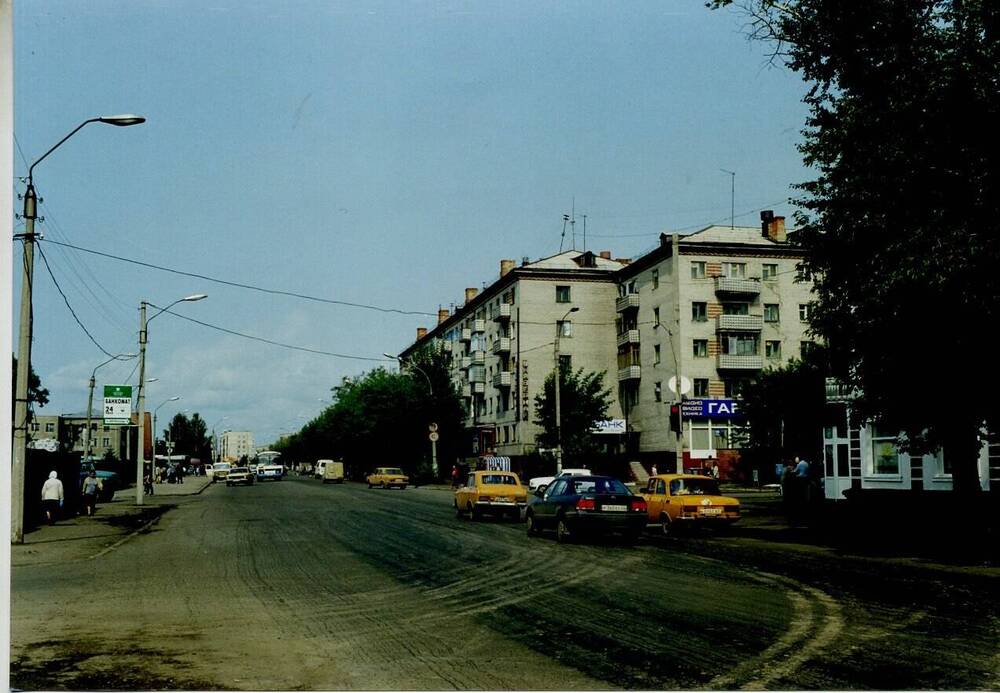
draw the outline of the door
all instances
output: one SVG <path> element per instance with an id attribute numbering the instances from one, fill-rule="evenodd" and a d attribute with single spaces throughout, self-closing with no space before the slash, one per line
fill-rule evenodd
<path id="1" fill-rule="evenodd" d="M 846 425 L 843 429 L 839 426 L 826 426 L 824 430 L 824 494 L 827 499 L 836 500 L 844 500 L 843 492 L 851 488 L 852 484 L 849 453 L 849 440 L 846 434 Z"/>
<path id="2" fill-rule="evenodd" d="M 650 479 L 649 481 L 647 498 L 648 514 L 650 521 L 659 521 L 660 515 L 666 500 L 666 487 L 664 479 Z"/>

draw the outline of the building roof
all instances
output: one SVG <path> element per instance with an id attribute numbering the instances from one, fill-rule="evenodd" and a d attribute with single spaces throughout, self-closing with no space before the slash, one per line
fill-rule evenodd
<path id="1" fill-rule="evenodd" d="M 563 270 L 578 270 L 582 267 L 577 260 L 585 251 L 568 250 L 563 252 L 519 267 L 514 269 Z M 612 272 L 621 269 L 622 263 L 615 260 L 609 259 L 594 255 L 594 266 L 587 269 L 605 270 Z"/>
<path id="2" fill-rule="evenodd" d="M 763 236 L 760 226 L 752 227 L 733 227 L 717 225 L 711 225 L 693 233 L 681 237 L 681 243 L 718 243 L 756 245 L 773 247 L 779 244 Z"/>

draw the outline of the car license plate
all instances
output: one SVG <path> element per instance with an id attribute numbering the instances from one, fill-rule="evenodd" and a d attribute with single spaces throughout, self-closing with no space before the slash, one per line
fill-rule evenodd
<path id="1" fill-rule="evenodd" d="M 603 505 L 601 509 L 602 511 L 615 512 L 624 512 L 627 510 L 627 506 L 623 505 Z"/>
<path id="2" fill-rule="evenodd" d="M 722 514 L 722 508 L 716 508 L 710 507 L 708 508 L 700 508 L 699 510 L 700 514 L 710 516 L 717 516 Z"/>
<path id="3" fill-rule="evenodd" d="M 510 502 L 510 499 L 507 497 L 496 497 L 495 500 L 497 502 Z"/>

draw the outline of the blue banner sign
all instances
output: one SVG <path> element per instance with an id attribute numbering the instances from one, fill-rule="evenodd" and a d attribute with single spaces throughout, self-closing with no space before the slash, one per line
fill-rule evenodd
<path id="1" fill-rule="evenodd" d="M 696 418 L 719 419 L 726 419 L 739 418 L 743 415 L 739 412 L 739 402 L 731 399 L 691 399 L 682 401 L 682 416 L 686 419 Z"/>

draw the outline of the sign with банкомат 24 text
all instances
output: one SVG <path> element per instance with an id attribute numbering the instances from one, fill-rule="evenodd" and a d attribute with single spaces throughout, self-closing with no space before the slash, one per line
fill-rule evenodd
<path id="1" fill-rule="evenodd" d="M 104 385 L 103 419 L 105 425 L 126 425 L 131 423 L 132 403 L 132 385 Z"/>

